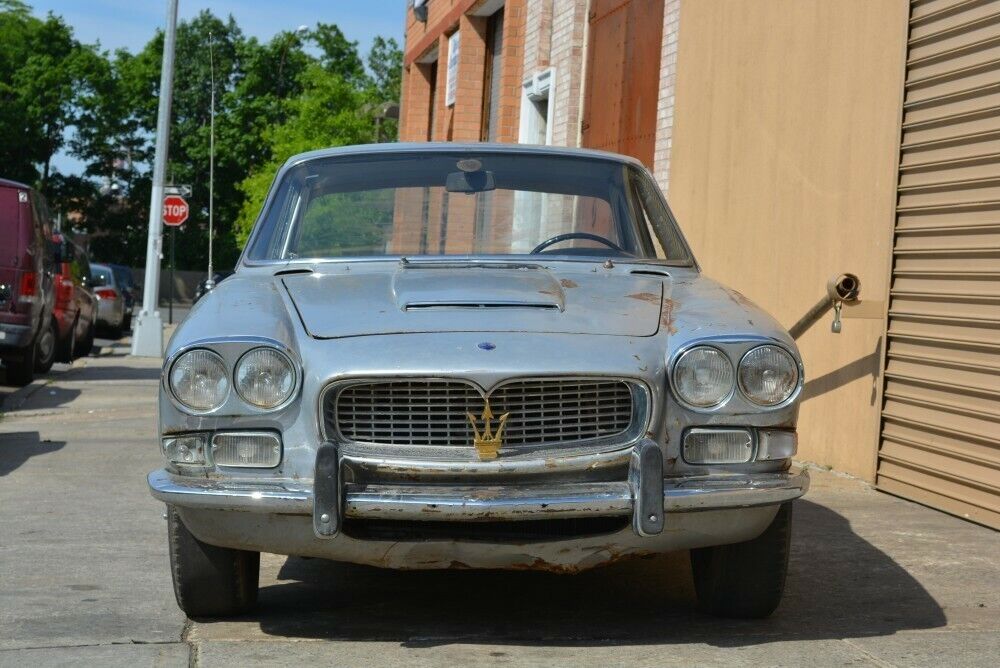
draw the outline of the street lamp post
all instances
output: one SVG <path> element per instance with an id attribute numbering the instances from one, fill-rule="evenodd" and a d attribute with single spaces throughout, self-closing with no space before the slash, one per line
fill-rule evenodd
<path id="1" fill-rule="evenodd" d="M 174 57 L 178 8 L 178 0 L 168 0 L 167 22 L 162 63 L 153 175 L 142 308 L 137 318 L 133 334 L 131 354 L 136 356 L 161 357 L 163 350 L 163 324 L 158 308 L 160 269 L 160 259 L 162 244 L 162 213 L 168 152 L 173 84 Z"/>

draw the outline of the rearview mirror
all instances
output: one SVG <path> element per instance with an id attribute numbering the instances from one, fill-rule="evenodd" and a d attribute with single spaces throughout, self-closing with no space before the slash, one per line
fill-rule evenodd
<path id="1" fill-rule="evenodd" d="M 461 171 L 449 173 L 446 180 L 446 191 L 450 193 L 466 193 L 468 194 L 496 190 L 494 172 L 483 170 L 469 172 Z"/>

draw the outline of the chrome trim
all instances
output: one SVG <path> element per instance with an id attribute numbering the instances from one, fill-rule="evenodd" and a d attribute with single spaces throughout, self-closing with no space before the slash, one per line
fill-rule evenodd
<path id="1" fill-rule="evenodd" d="M 340 392 L 352 385 L 376 382 L 411 381 L 430 381 L 463 383 L 476 390 L 485 399 L 506 385 L 523 382 L 572 381 L 596 382 L 615 381 L 624 383 L 632 392 L 632 417 L 627 428 L 618 434 L 582 440 L 534 445 L 507 446 L 498 461 L 502 463 L 515 457 L 544 452 L 559 452 L 561 465 L 563 455 L 588 454 L 598 451 L 616 451 L 627 447 L 643 437 L 650 422 L 652 411 L 652 393 L 646 383 L 639 379 L 607 375 L 553 375 L 543 376 L 518 376 L 506 378 L 487 388 L 470 379 L 459 376 L 430 377 L 426 376 L 374 376 L 342 377 L 331 382 L 318 393 L 318 411 L 319 427 L 322 438 L 343 445 L 345 452 L 365 456 L 418 461 L 417 453 L 422 458 L 454 459 L 461 456 L 460 463 L 478 461 L 471 437 L 467 448 L 451 445 L 387 445 L 382 443 L 348 440 L 335 425 L 335 433 L 329 433 L 327 421 L 327 397 L 330 392 Z M 442 462 L 430 460 L 424 462 L 433 466 Z M 335 409 L 336 396 L 332 400 Z"/>
<path id="2" fill-rule="evenodd" d="M 163 468 L 149 473 L 147 480 L 153 497 L 168 504 L 199 509 L 233 510 L 264 513 L 309 515 L 312 509 L 312 493 L 311 488 L 264 482 L 174 475 Z"/>
<path id="3" fill-rule="evenodd" d="M 632 452 L 627 448 L 595 453 L 568 453 L 564 450 L 560 451 L 558 460 L 543 456 L 504 457 L 493 460 L 434 460 L 411 458 L 376 456 L 365 453 L 352 452 L 349 446 L 342 446 L 342 461 L 349 469 L 366 471 L 384 477 L 402 477 L 419 476 L 422 481 L 445 477 L 492 478 L 503 476 L 542 476 L 557 473 L 561 475 L 576 473 L 597 472 L 624 467 L 629 461 Z"/>
<path id="4" fill-rule="evenodd" d="M 354 518 L 387 518 L 414 520 L 515 520 L 576 516 L 628 516 L 633 506 L 631 485 L 624 481 L 561 485 L 534 489 L 528 486 L 504 487 L 369 485 L 347 485 L 345 515 Z M 308 515 L 312 513 L 312 488 L 284 483 L 210 479 L 174 475 L 161 468 L 149 474 L 148 481 L 152 496 L 165 503 L 195 509 L 235 510 L 255 513 Z M 678 513 L 775 505 L 799 498 L 809 489 L 809 477 L 806 471 L 771 474 L 695 476 L 664 479 L 664 513 Z"/>

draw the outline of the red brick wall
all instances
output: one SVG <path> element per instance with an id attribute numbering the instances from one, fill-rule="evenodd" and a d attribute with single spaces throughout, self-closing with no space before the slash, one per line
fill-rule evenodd
<path id="1" fill-rule="evenodd" d="M 486 17 L 470 15 L 483 0 L 432 0 L 428 6 L 428 20 L 425 24 L 414 19 L 412 10 L 407 11 L 404 56 L 403 90 L 401 104 L 400 139 L 404 141 L 479 141 L 482 131 L 486 54 Z M 501 79 L 497 141 L 515 143 L 518 139 L 526 14 L 526 0 L 506 0 L 502 57 L 499 62 Z M 455 105 L 445 106 L 447 79 L 448 38 L 456 29 L 460 32 L 460 50 Z M 433 49 L 436 43 L 438 50 L 437 82 L 429 82 L 430 65 L 415 62 Z M 431 85 L 436 87 L 436 111 L 435 126 L 429 136 Z"/>

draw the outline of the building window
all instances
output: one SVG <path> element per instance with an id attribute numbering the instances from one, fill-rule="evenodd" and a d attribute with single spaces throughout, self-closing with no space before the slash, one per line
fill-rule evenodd
<path id="1" fill-rule="evenodd" d="M 554 70 L 550 68 L 525 79 L 522 85 L 522 97 L 519 136 L 518 143 L 548 145 L 552 143 L 552 120 L 553 105 L 549 102 L 553 97 Z"/>
<path id="2" fill-rule="evenodd" d="M 504 9 L 502 8 L 487 19 L 486 34 L 486 53 L 484 85 L 483 116 L 481 127 L 481 141 L 496 141 L 498 132 L 499 120 L 500 86 L 503 50 Z"/>

